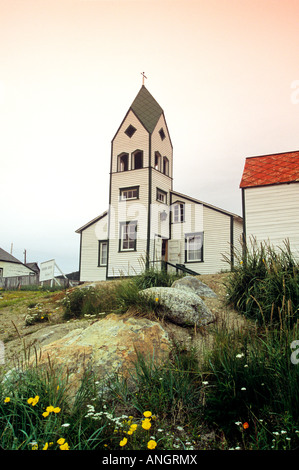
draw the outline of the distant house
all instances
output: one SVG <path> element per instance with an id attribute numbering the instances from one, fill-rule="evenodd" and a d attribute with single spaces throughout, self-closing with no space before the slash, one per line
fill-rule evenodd
<path id="1" fill-rule="evenodd" d="M 137 275 L 147 266 L 172 270 L 184 267 L 194 274 L 215 273 L 230 268 L 223 259 L 223 254 L 227 255 L 232 263 L 234 258 L 233 245 L 238 246 L 243 226 L 241 217 L 225 210 L 173 190 L 173 148 L 163 109 L 143 85 L 125 116 L 112 141 L 111 150 L 109 208 L 99 216 L 79 228 L 76 232 L 80 234 L 80 281 L 93 281 L 111 279 L 115 277 Z"/>
<path id="2" fill-rule="evenodd" d="M 8 277 L 32 275 L 35 274 L 35 271 L 24 264 L 17 259 L 13 256 L 1 248 L 0 249 L 0 277 Z"/>
<path id="3" fill-rule="evenodd" d="M 248 241 L 250 236 L 254 236 L 258 243 L 264 241 L 268 242 L 275 247 L 283 247 L 284 242 L 287 238 L 290 243 L 291 249 L 295 256 L 299 258 L 299 151 L 293 151 L 291 152 L 260 156 L 246 158 L 245 165 L 240 185 L 242 192 L 243 218 L 243 231 Z"/>

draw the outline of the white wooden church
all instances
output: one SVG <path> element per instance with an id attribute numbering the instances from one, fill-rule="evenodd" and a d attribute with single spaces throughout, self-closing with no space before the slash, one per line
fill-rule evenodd
<path id="1" fill-rule="evenodd" d="M 110 174 L 109 207 L 106 211 L 77 230 L 80 235 L 80 281 L 95 281 L 140 274 L 147 266 L 173 271 L 178 268 L 187 268 L 189 273 L 210 274 L 229 269 L 229 265 L 223 260 L 223 253 L 233 262 L 233 247 L 240 243 L 243 228 L 242 217 L 175 191 L 173 187 L 173 148 L 163 110 L 143 84 L 112 140 Z"/>

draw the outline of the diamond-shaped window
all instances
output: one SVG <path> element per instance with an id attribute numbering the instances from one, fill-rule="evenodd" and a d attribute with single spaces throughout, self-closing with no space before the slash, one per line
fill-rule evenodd
<path id="1" fill-rule="evenodd" d="M 159 132 L 161 139 L 164 140 L 166 136 L 164 131 L 162 127 Z"/>
<path id="2" fill-rule="evenodd" d="M 129 137 L 131 138 L 136 131 L 136 128 L 134 126 L 130 125 L 129 126 L 125 131 L 125 134 Z"/>

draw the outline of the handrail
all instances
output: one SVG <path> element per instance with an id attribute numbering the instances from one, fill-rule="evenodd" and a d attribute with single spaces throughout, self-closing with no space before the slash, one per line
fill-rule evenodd
<path id="1" fill-rule="evenodd" d="M 195 272 L 181 264 L 177 264 L 175 265 L 167 261 L 161 260 L 157 260 L 155 261 L 151 261 L 151 263 L 161 263 L 161 267 L 166 266 L 166 270 L 167 270 L 167 266 L 175 267 L 177 275 L 179 270 L 187 274 L 193 275 L 197 275 L 200 273 Z"/>

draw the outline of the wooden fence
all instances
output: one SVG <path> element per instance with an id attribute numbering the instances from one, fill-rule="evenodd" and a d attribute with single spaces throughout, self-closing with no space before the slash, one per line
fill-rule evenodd
<path id="1" fill-rule="evenodd" d="M 39 274 L 34 275 L 24 276 L 4 277 L 0 277 L 0 288 L 7 290 L 16 289 L 25 286 L 37 286 L 42 285 L 49 286 L 57 284 L 50 280 L 41 282 L 39 280 Z M 59 277 L 58 281 L 62 288 L 69 287 L 71 284 L 74 285 L 78 284 L 78 281 L 71 281 L 67 278 Z"/>

